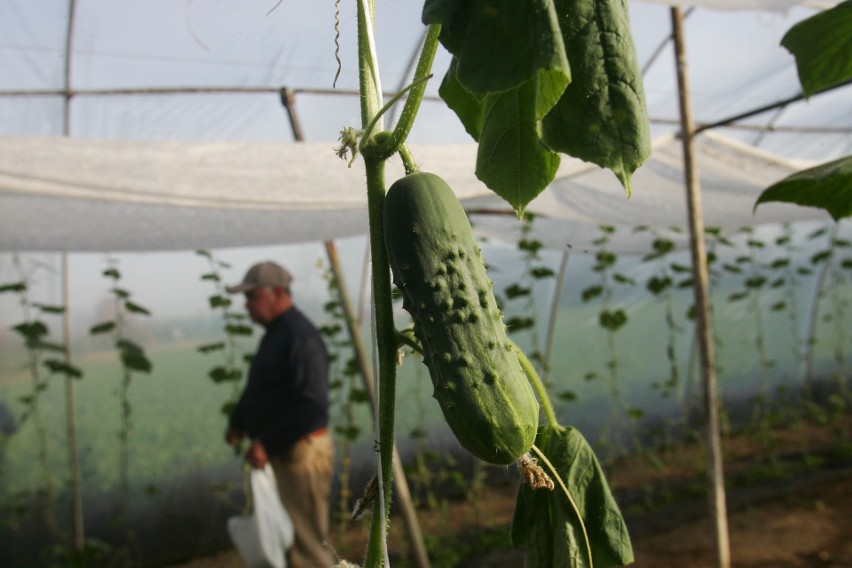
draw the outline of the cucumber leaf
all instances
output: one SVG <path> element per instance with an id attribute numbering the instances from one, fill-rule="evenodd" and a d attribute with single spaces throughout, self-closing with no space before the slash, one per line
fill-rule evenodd
<path id="1" fill-rule="evenodd" d="M 606 568 L 626 565 L 633 562 L 633 553 L 626 525 L 607 484 L 601 467 L 592 449 L 582 435 L 575 428 L 543 426 L 539 429 L 536 444 L 559 472 L 582 516 L 591 549 L 594 568 Z M 573 568 L 590 566 L 583 530 L 575 512 L 557 484 L 555 491 L 535 490 L 524 484 L 519 490 L 511 530 L 511 540 L 514 547 L 526 546 L 525 568 Z"/>
<path id="2" fill-rule="evenodd" d="M 425 24 L 441 24 L 440 41 L 454 56 L 439 93 L 460 119 L 469 134 L 480 143 L 477 164 L 477 176 L 522 215 L 526 205 L 552 181 L 559 164 L 559 151 L 613 170 L 630 195 L 630 176 L 650 153 L 650 139 L 640 72 L 637 65 L 624 0 L 532 0 L 520 3 L 509 0 L 425 0 L 422 18 Z M 583 75 L 578 82 L 574 65 Z"/>
<path id="3" fill-rule="evenodd" d="M 486 96 L 484 103 L 484 119 L 477 156 L 476 175 L 490 188 L 504 199 L 522 216 L 525 206 L 543 190 L 553 179 L 559 166 L 560 156 L 539 144 L 534 120 L 530 115 L 534 110 L 530 100 L 536 96 L 533 82 L 527 82 L 517 88 Z"/>
<path id="4" fill-rule="evenodd" d="M 775 202 L 784 202 L 825 209 L 835 221 L 852 215 L 852 155 L 829 162 L 795 173 L 765 189 L 759 197 L 754 206 L 755 211 L 760 203 Z"/>
<path id="5" fill-rule="evenodd" d="M 422 19 L 425 24 L 441 24 L 440 42 L 455 56 L 458 81 L 465 89 L 479 96 L 507 90 L 542 76 L 538 84 L 540 88 L 534 100 L 539 118 L 556 103 L 565 87 L 570 81 L 570 71 L 556 13 L 556 6 L 552 0 L 532 0 L 525 2 L 510 0 L 425 0 Z"/>
<path id="6" fill-rule="evenodd" d="M 564 0 L 565 9 L 559 11 L 561 28 L 573 74 L 573 81 L 566 89 L 556 106 L 542 121 L 542 141 L 550 148 L 612 170 L 621 182 L 629 196 L 631 192 L 630 177 L 651 153 L 649 124 L 646 112 L 643 83 L 631 36 L 626 1 Z"/>
<path id="7" fill-rule="evenodd" d="M 795 58 L 799 77 L 805 95 L 809 96 L 852 79 L 852 5 L 852 0 L 847 0 L 832 8 L 821 12 L 794 25 L 782 38 L 781 43 Z"/>
<path id="8" fill-rule="evenodd" d="M 482 129 L 484 105 L 482 100 L 466 89 L 459 82 L 457 76 L 458 61 L 454 56 L 439 88 L 439 95 L 456 114 L 467 132 L 475 140 L 479 141 Z"/>

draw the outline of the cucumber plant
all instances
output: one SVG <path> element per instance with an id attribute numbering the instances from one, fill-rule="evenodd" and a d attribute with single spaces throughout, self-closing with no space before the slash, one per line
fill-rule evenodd
<path id="1" fill-rule="evenodd" d="M 362 434 L 356 415 L 357 408 L 365 406 L 368 401 L 368 395 L 359 383 L 360 371 L 355 354 L 352 340 L 346 332 L 346 314 L 337 279 L 332 269 L 328 266 L 323 273 L 329 297 L 322 308 L 327 318 L 318 328 L 329 348 L 329 388 L 330 404 L 333 410 L 330 414 L 332 428 L 339 446 L 340 470 L 337 477 L 339 485 L 337 514 L 338 514 L 339 543 L 338 554 L 343 555 L 347 553 L 345 534 L 347 525 L 344 521 L 349 518 L 349 504 L 352 497 L 351 479 L 353 446 Z"/>
<path id="2" fill-rule="evenodd" d="M 112 318 L 98 323 L 90 328 L 90 335 L 110 335 L 119 357 L 121 375 L 118 394 L 120 408 L 119 449 L 119 493 L 118 508 L 115 517 L 118 526 L 124 528 L 128 547 L 123 553 L 132 554 L 135 541 L 135 534 L 130 528 L 127 517 L 129 510 L 131 494 L 130 469 L 130 439 L 133 428 L 130 388 L 135 374 L 140 373 L 150 374 L 153 367 L 143 347 L 130 338 L 128 332 L 129 316 L 133 315 L 150 316 L 150 310 L 131 299 L 132 293 L 119 285 L 122 278 L 116 257 L 106 256 L 106 268 L 101 272 L 110 284 L 109 291 L 112 296 Z"/>
<path id="3" fill-rule="evenodd" d="M 818 293 L 818 306 L 822 309 L 820 321 L 831 326 L 834 333 L 833 355 L 837 369 L 835 377 L 840 404 L 848 405 L 850 400 L 850 390 L 846 377 L 847 373 L 846 366 L 847 331 L 844 326 L 845 314 L 850 304 L 848 297 L 844 292 L 849 286 L 849 272 L 852 268 L 852 258 L 844 255 L 852 246 L 849 240 L 838 237 L 838 227 L 836 224 L 830 232 L 824 249 L 813 254 L 810 261 L 813 266 L 823 265 L 824 278 Z M 820 306 L 827 297 L 830 303 L 827 309 Z M 813 239 L 829 231 L 813 233 Z"/>
<path id="4" fill-rule="evenodd" d="M 625 3 L 561 0 L 520 4 L 509 2 L 426 0 L 422 20 L 429 26 L 404 107 L 391 131 L 383 130 L 382 90 L 373 34 L 373 2 L 360 0 L 357 8 L 361 130 L 348 129 L 340 154 L 350 150 L 362 157 L 366 176 L 378 364 L 378 488 L 365 559 L 366 568 L 389 565 L 386 543 L 391 484 L 398 335 L 394 327 L 390 275 L 390 255 L 400 273 L 411 260 L 394 247 L 386 249 L 388 225 L 395 222 L 386 218 L 384 163 L 398 153 L 409 176 L 421 187 L 423 179 L 405 142 L 414 123 L 439 41 L 454 57 L 439 92 L 479 145 L 477 176 L 522 215 L 527 204 L 554 178 L 561 151 L 610 168 L 630 193 L 630 175 L 651 152 L 641 79 L 631 39 Z M 543 444 L 530 446 L 560 491 L 535 496 L 543 502 L 515 517 L 512 540 L 534 552 L 542 539 L 554 544 L 547 555 L 528 553 L 528 566 L 592 566 L 612 566 L 633 561 L 626 528 L 588 444 L 577 432 L 559 425 L 537 372 L 521 350 L 513 349 L 518 361 L 494 338 L 504 368 L 483 369 L 481 380 L 494 382 L 503 375 L 517 376 L 518 363 L 532 384 L 548 422 L 532 435 Z M 476 364 L 467 348 L 489 349 L 489 338 L 476 334 L 474 341 L 452 341 L 438 336 L 444 331 L 427 320 L 431 316 L 470 319 L 470 312 L 455 304 L 460 292 L 469 305 L 479 305 L 479 285 L 465 291 L 457 283 L 481 284 L 480 278 L 430 280 L 433 285 L 453 283 L 454 289 L 441 301 L 454 304 L 441 313 L 427 282 L 399 274 L 405 286 L 411 286 L 409 303 L 415 315 L 437 390 L 445 390 L 443 408 L 457 436 L 475 453 L 503 462 L 529 443 L 530 419 L 524 417 L 534 406 L 526 389 L 515 382 L 510 390 L 521 398 L 502 408 L 490 406 L 502 396 L 473 394 L 446 366 Z M 471 266 L 459 262 L 459 248 L 470 262 L 478 257 L 474 251 L 458 246 L 452 231 L 426 231 L 443 239 L 434 244 L 445 265 L 470 277 Z M 480 403 L 493 410 L 498 425 L 507 425 L 510 433 L 487 434 L 477 422 L 472 427 L 453 405 L 481 411 Z M 519 464 L 523 475 L 540 479 L 531 457 L 523 453 Z M 436 222 L 438 215 L 427 202 L 420 213 Z M 494 313 L 489 315 L 471 323 L 495 325 Z M 415 259 L 436 261 L 424 251 L 416 251 Z M 401 240 L 411 245 L 411 234 Z"/>
<path id="5" fill-rule="evenodd" d="M 197 347 L 197 351 L 203 354 L 221 353 L 222 359 L 221 363 L 211 368 L 208 374 L 211 381 L 217 384 L 230 384 L 232 389 L 230 397 L 220 409 L 223 414 L 229 417 L 238 398 L 247 363 L 251 360 L 251 352 L 240 352 L 239 338 L 253 335 L 253 327 L 246 322 L 247 314 L 231 310 L 232 300 L 227 294 L 222 283 L 222 270 L 230 268 L 229 264 L 223 261 L 207 250 L 197 250 L 196 254 L 207 259 L 210 271 L 203 273 L 200 277 L 202 281 L 209 282 L 214 286 L 214 293 L 208 297 L 208 303 L 211 310 L 220 312 L 224 340 L 206 343 Z"/>
<path id="6" fill-rule="evenodd" d="M 627 312 L 613 304 L 616 287 L 636 285 L 631 277 L 617 270 L 618 256 L 609 246 L 611 236 L 616 233 L 617 228 L 609 225 L 599 225 L 600 236 L 592 242 L 597 248 L 595 252 L 595 263 L 592 267 L 592 271 L 599 275 L 599 280 L 581 291 L 582 302 L 599 301 L 601 306 L 598 315 L 598 325 L 605 332 L 608 359 L 605 363 L 606 377 L 610 395 L 613 402 L 612 417 L 602 433 L 601 438 L 602 444 L 609 449 L 612 455 L 623 453 L 626 449 L 620 439 L 625 431 L 634 436 L 634 430 L 630 424 L 643 416 L 643 410 L 630 406 L 625 399 L 622 389 L 620 377 L 620 364 L 616 342 L 616 334 L 630 321 Z M 591 371 L 586 374 L 586 380 L 594 380 L 598 377 L 597 372 Z"/>
<path id="7" fill-rule="evenodd" d="M 37 460 L 40 471 L 40 485 L 37 489 L 38 513 L 47 531 L 59 542 L 68 538 L 59 527 L 56 516 L 57 484 L 51 458 L 48 429 L 43 417 L 41 404 L 43 396 L 51 386 L 51 379 L 58 375 L 77 379 L 82 377 L 82 371 L 65 360 L 61 355 L 66 349 L 66 344 L 52 340 L 48 317 L 64 314 L 64 306 L 37 302 L 32 296 L 35 271 L 50 268 L 46 264 L 34 262 L 31 267 L 27 267 L 19 255 L 15 254 L 12 258 L 18 280 L 0 284 L 0 293 L 13 293 L 17 295 L 23 320 L 11 328 L 23 341 L 27 356 L 26 368 L 29 375 L 31 388 L 29 393 L 18 399 L 23 408 L 15 423 L 17 431 L 29 424 L 34 429 Z"/>
<path id="8" fill-rule="evenodd" d="M 770 358 L 767 347 L 763 299 L 769 287 L 769 280 L 765 274 L 759 256 L 766 248 L 766 243 L 753 235 L 753 230 L 748 226 L 739 230 L 744 236 L 747 253 L 738 256 L 735 262 L 743 277 L 741 290 L 730 294 L 727 299 L 732 302 L 747 301 L 745 311 L 749 314 L 754 325 L 754 347 L 760 370 L 759 394 L 754 398 L 754 423 L 761 426 L 762 431 L 766 426 L 769 417 L 770 379 L 769 371 L 775 366 L 776 362 Z"/>
<path id="9" fill-rule="evenodd" d="M 532 236 L 536 215 L 527 211 L 520 221 L 520 238 L 517 243 L 517 248 L 521 255 L 523 268 L 520 277 L 520 281 L 511 283 L 504 288 L 502 296 L 505 300 L 504 310 L 508 310 L 511 302 L 520 303 L 521 315 L 512 315 L 505 320 L 509 335 L 516 336 L 524 332 L 528 332 L 530 349 L 528 356 L 536 365 L 543 376 L 547 377 L 549 373 L 549 364 L 542 349 L 538 328 L 538 308 L 536 300 L 539 296 L 537 288 L 539 284 L 548 279 L 554 278 L 556 274 L 552 268 L 544 263 L 540 253 L 543 243 Z"/>

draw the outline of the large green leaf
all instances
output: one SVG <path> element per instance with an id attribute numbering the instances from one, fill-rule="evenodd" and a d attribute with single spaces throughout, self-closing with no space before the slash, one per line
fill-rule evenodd
<path id="1" fill-rule="evenodd" d="M 537 0 L 521 3 L 510 0 L 477 0 L 466 2 L 451 0 L 427 0 L 424 6 L 423 22 L 442 24 L 441 42 L 454 56 L 439 93 L 459 117 L 469 134 L 479 142 L 476 174 L 485 184 L 508 202 L 521 216 L 525 207 L 552 181 L 559 164 L 559 156 L 541 146 L 537 130 L 539 121 L 556 104 L 570 80 L 570 72 L 554 3 L 550 0 Z"/>
<path id="2" fill-rule="evenodd" d="M 456 74 L 457 62 L 454 58 L 440 88 L 440 94 L 452 110 L 457 114 L 468 133 L 479 142 L 477 157 L 476 174 L 487 186 L 504 199 L 522 216 L 525 207 L 553 180 L 561 158 L 540 144 L 536 128 L 535 106 L 531 101 L 536 95 L 536 80 L 530 81 L 512 89 L 479 98 L 461 85 Z"/>
<path id="3" fill-rule="evenodd" d="M 481 135 L 483 118 L 483 101 L 460 84 L 457 75 L 458 60 L 454 57 L 451 61 L 449 68 L 442 81 L 439 91 L 440 96 L 459 118 L 468 134 L 475 140 L 479 140 Z"/>
<path id="4" fill-rule="evenodd" d="M 765 189 L 756 202 L 754 208 L 762 203 L 771 202 L 784 202 L 825 209 L 835 221 L 852 215 L 852 155 L 795 173 Z"/>
<path id="5" fill-rule="evenodd" d="M 535 96 L 535 87 L 532 81 L 523 84 L 518 88 L 486 96 L 483 126 L 477 155 L 476 176 L 509 203 L 521 217 L 527 204 L 539 194 L 553 179 L 560 163 L 559 155 L 540 145 L 536 131 L 532 100 Z"/>
<path id="6" fill-rule="evenodd" d="M 581 514 L 591 549 L 594 568 L 606 568 L 633 563 L 633 553 L 626 525 L 606 482 L 602 469 L 592 449 L 582 435 L 572 427 L 540 427 L 536 444 L 559 472 Z M 514 546 L 526 545 L 526 557 L 525 568 L 577 568 L 590 566 L 582 527 L 572 506 L 558 485 L 553 491 L 535 490 L 524 484 L 519 490 L 511 531 L 511 539 Z"/>
<path id="7" fill-rule="evenodd" d="M 425 0 L 422 21 L 427 24 L 441 24 L 440 42 L 455 56 L 458 81 L 467 90 L 479 96 L 508 90 L 541 76 L 534 101 L 539 119 L 553 106 L 570 80 L 570 72 L 553 0 L 529 0 L 523 3 L 512 0 Z"/>
<path id="8" fill-rule="evenodd" d="M 561 0 L 560 23 L 572 72 L 572 82 L 566 89 L 556 106 L 545 118 L 542 125 L 542 138 L 545 144 L 553 149 L 612 170 L 630 195 L 630 177 L 651 153 L 650 137 L 641 72 L 636 58 L 625 0 Z"/>
<path id="9" fill-rule="evenodd" d="M 423 22 L 442 25 L 440 41 L 455 56 L 439 90 L 443 99 L 459 117 L 469 134 L 480 143 L 477 161 L 477 176 L 520 213 L 552 181 L 559 164 L 557 152 L 563 152 L 613 170 L 630 194 L 630 176 L 651 152 L 642 84 L 630 34 L 625 2 L 596 0 L 530 0 L 524 3 L 510 0 L 426 0 L 423 12 Z M 576 85 L 570 81 L 576 80 L 575 64 L 582 75 Z"/>
<path id="10" fill-rule="evenodd" d="M 809 96 L 852 79 L 852 12 L 852 0 L 846 0 L 833 8 L 819 13 L 794 25 L 781 40 L 781 45 L 793 54 L 796 60 L 799 78 L 805 94 Z"/>

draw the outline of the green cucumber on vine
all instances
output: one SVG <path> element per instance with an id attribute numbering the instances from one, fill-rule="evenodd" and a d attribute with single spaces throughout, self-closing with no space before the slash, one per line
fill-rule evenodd
<path id="1" fill-rule="evenodd" d="M 545 473 L 527 476 L 523 467 L 540 468 L 527 452 L 542 435 L 560 428 L 542 382 L 529 361 L 506 336 L 487 283 L 485 301 L 480 293 L 487 280 L 483 271 L 474 276 L 469 261 L 479 261 L 478 248 L 461 245 L 456 226 L 471 230 L 464 212 L 447 226 L 430 225 L 425 234 L 440 235 L 441 247 L 415 249 L 413 260 L 424 263 L 417 269 L 423 276 L 443 262 L 443 280 L 405 274 L 414 235 L 409 233 L 402 238 L 395 232 L 407 224 L 392 191 L 385 193 L 385 162 L 398 153 L 408 174 L 398 183 L 419 186 L 438 183 L 419 171 L 405 143 L 418 112 L 439 40 L 455 57 L 440 93 L 479 144 L 476 175 L 522 215 L 527 204 L 553 179 L 559 162 L 558 152 L 592 151 L 581 157 L 613 170 L 629 192 L 629 177 L 650 152 L 641 81 L 630 39 L 624 2 L 602 4 L 583 0 L 575 7 L 596 25 L 559 19 L 567 5 L 564 0 L 524 3 L 447 0 L 426 0 L 422 20 L 429 25 L 404 107 L 392 129 L 386 131 L 380 119 L 385 112 L 373 33 L 374 1 L 357 1 L 361 124 L 341 139 L 340 155 L 357 151 L 365 166 L 378 369 L 376 505 L 373 509 L 364 568 L 388 567 L 387 531 L 390 508 L 395 408 L 397 352 L 401 336 L 394 327 L 390 266 L 415 318 L 416 332 L 426 354 L 438 398 L 451 429 L 470 452 L 494 463 L 508 463 L 520 457 L 519 465 L 527 480 Z M 567 547 L 578 529 L 586 543 L 555 563 L 542 562 L 538 556 L 526 564 L 531 567 L 590 566 L 593 555 L 601 568 L 632 560 L 629 538 L 612 499 L 605 503 L 611 522 L 586 529 L 589 505 L 608 489 L 602 476 L 596 476 L 592 484 L 572 481 L 574 443 L 557 436 L 538 454 L 559 480 L 562 492 L 546 491 L 555 507 L 569 506 L 576 512 L 552 526 L 547 508 L 527 511 L 525 531 Z M 542 139 L 542 120 L 549 112 L 560 121 L 569 121 L 574 103 L 569 88 L 580 95 L 589 84 L 610 84 L 605 93 L 587 98 L 578 113 L 581 129 L 572 129 L 567 140 L 551 127 Z M 501 81 L 501 85 L 470 89 L 467 72 L 472 71 Z M 454 293 L 423 295 L 428 287 L 448 284 L 450 271 L 465 275 L 454 282 Z M 425 204 L 423 213 L 434 222 L 446 214 L 437 206 L 443 199 Z M 606 40 L 604 52 L 594 60 L 586 49 Z M 509 65 L 511 53 L 533 59 Z M 537 427 L 539 409 L 544 411 L 548 425 Z M 467 56 L 472 53 L 488 55 L 480 62 Z M 619 549 L 616 554 L 598 553 L 609 546 Z M 520 71 L 503 84 L 505 71 Z M 592 147 L 587 133 L 590 127 L 596 130 Z M 492 366 L 488 353 L 501 353 Z M 461 330 L 473 330 L 463 340 Z M 619 34 L 624 41 L 610 43 Z M 477 372 L 457 371 L 465 366 Z M 467 289 L 458 293 L 461 281 Z"/>
<path id="2" fill-rule="evenodd" d="M 413 316 L 415 333 L 422 345 L 424 358 L 435 388 L 434 394 L 450 427 L 463 447 L 484 461 L 497 464 L 512 463 L 529 450 L 534 441 L 538 425 L 539 405 L 508 339 L 481 253 L 462 205 L 451 188 L 436 174 L 416 171 L 396 181 L 388 191 L 384 204 L 384 239 L 396 286 L 402 291 L 405 309 Z"/>

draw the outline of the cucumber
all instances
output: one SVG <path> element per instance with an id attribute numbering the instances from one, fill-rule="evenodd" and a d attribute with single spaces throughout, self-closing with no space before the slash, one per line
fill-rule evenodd
<path id="1" fill-rule="evenodd" d="M 539 405 L 510 341 L 493 293 L 493 284 L 487 276 L 484 261 L 463 208 L 451 188 L 439 176 L 425 172 L 414 172 L 396 181 L 387 192 L 383 210 L 384 239 L 396 286 L 402 293 L 404 307 L 414 318 L 414 331 L 422 346 L 424 359 L 434 386 L 434 394 L 452 431 L 462 446 L 480 459 L 493 464 L 509 464 L 527 452 L 534 442 L 539 418 Z"/>

